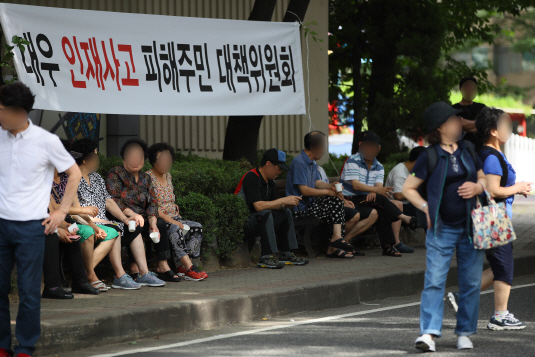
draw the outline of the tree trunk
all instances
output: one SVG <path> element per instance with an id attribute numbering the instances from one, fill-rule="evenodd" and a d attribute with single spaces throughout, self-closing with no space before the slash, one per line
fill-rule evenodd
<path id="1" fill-rule="evenodd" d="M 257 151 L 259 132 L 263 116 L 230 116 L 226 131 L 223 155 L 223 159 L 236 161 L 245 158 L 252 164 L 255 165 L 257 161 Z M 255 21 L 270 21 L 274 11 L 276 0 L 256 0 L 248 20 Z M 283 22 L 292 22 L 297 21 L 296 14 L 302 23 L 310 0 L 290 0 Z M 295 15 L 289 12 L 295 13 Z"/>

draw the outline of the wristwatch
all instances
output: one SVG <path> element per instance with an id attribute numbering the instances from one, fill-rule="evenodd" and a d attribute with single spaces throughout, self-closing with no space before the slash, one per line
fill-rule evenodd
<path id="1" fill-rule="evenodd" d="M 422 206 L 422 210 L 424 210 L 427 206 L 428 208 L 428 203 L 426 202 L 427 203 L 423 203 Z"/>

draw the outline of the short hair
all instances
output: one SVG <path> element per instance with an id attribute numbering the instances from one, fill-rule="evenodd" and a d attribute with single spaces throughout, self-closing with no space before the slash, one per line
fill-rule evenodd
<path id="1" fill-rule="evenodd" d="M 503 110 L 497 108 L 491 107 L 484 107 L 476 117 L 475 121 L 477 132 L 477 136 L 480 138 L 479 143 L 483 144 L 487 142 L 491 135 L 491 130 L 497 129 L 498 121 L 500 116 L 505 113 Z"/>
<path id="2" fill-rule="evenodd" d="M 0 102 L 3 106 L 8 107 L 18 107 L 24 109 L 28 114 L 33 108 L 35 97 L 27 86 L 20 82 L 16 82 L 11 84 L 0 87 Z"/>
<path id="3" fill-rule="evenodd" d="M 124 159 L 124 155 L 126 150 L 128 146 L 132 145 L 136 145 L 140 146 L 143 150 L 144 154 L 144 158 L 147 159 L 148 151 L 148 147 L 146 143 L 142 140 L 138 138 L 134 138 L 126 141 L 122 146 L 120 150 L 120 156 L 123 160 Z"/>
<path id="4" fill-rule="evenodd" d="M 82 165 L 84 160 L 91 156 L 95 154 L 95 149 L 97 148 L 97 144 L 92 140 L 88 138 L 84 138 L 76 141 L 72 144 L 72 150 L 76 153 L 80 154 L 80 156 L 76 158 L 76 162 L 78 165 Z"/>
<path id="5" fill-rule="evenodd" d="M 425 151 L 425 147 L 421 146 L 417 146 L 412 149 L 409 155 L 409 161 L 411 162 L 415 162 L 421 154 L 422 153 Z"/>
<path id="6" fill-rule="evenodd" d="M 461 79 L 459 83 L 459 89 L 461 89 L 463 85 L 466 81 L 473 81 L 477 86 L 477 81 L 475 77 L 471 76 L 466 76 Z"/>
<path id="7" fill-rule="evenodd" d="M 322 137 L 326 137 L 325 133 L 324 133 L 320 131 L 313 131 L 308 133 L 307 133 L 304 138 L 304 148 L 307 150 L 312 150 L 310 149 L 318 146 L 323 142 Z"/>
<path id="8" fill-rule="evenodd" d="M 151 145 L 148 150 L 148 158 L 151 165 L 154 166 L 157 160 L 158 153 L 165 151 L 169 151 L 172 157 L 172 158 L 174 162 L 175 157 L 174 148 L 170 145 L 167 143 L 156 143 L 152 145 Z"/>

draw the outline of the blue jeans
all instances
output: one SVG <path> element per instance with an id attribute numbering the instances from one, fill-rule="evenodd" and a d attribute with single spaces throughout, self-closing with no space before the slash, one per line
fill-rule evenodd
<path id="1" fill-rule="evenodd" d="M 17 268 L 17 282 L 20 302 L 16 322 L 16 335 L 19 345 L 15 347 L 15 354 L 24 353 L 31 355 L 35 349 L 35 345 L 40 336 L 41 330 L 40 324 L 41 280 L 43 264 L 45 235 L 41 220 L 25 221 L 13 221 L 0 219 L 0 347 L 10 351 L 12 342 L 11 329 L 11 322 L 8 296 L 11 284 L 11 272 L 16 260 Z"/>
<path id="2" fill-rule="evenodd" d="M 456 248 L 459 289 L 459 308 L 457 314 L 457 322 L 455 334 L 459 336 L 469 336 L 476 333 L 478 320 L 481 284 L 484 256 L 484 250 L 475 250 L 464 226 L 460 227 L 441 225 L 436 238 L 434 236 L 434 229 L 428 229 L 426 240 L 427 251 L 426 256 L 427 269 L 425 275 L 425 283 L 421 298 L 420 319 L 421 334 L 431 334 L 440 337 L 443 319 L 445 285 L 452 257 Z"/>

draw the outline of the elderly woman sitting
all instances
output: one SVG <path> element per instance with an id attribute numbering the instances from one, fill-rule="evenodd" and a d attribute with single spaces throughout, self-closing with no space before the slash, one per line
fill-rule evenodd
<path id="1" fill-rule="evenodd" d="M 170 171 L 174 157 L 174 148 L 165 143 L 158 143 L 153 145 L 149 149 L 149 159 L 152 169 L 147 172 L 152 180 L 152 182 L 159 206 L 159 215 L 167 224 L 167 232 L 177 259 L 181 262 L 182 266 L 178 268 L 178 274 L 182 276 L 187 280 L 195 281 L 199 281 L 207 278 L 209 276 L 203 271 L 199 271 L 192 263 L 190 257 L 197 258 L 200 254 L 200 249 L 202 238 L 202 225 L 197 222 L 186 220 L 180 216 L 178 207 L 175 203 L 175 198 Z M 189 226 L 189 230 L 184 230 L 185 225 Z"/>
<path id="2" fill-rule="evenodd" d="M 123 238 L 129 243 L 141 235 L 148 238 L 150 234 L 155 232 L 159 234 L 159 241 L 154 244 L 158 261 L 157 274 L 158 279 L 171 282 L 177 282 L 181 279 L 169 268 L 168 261 L 171 256 L 165 221 L 159 217 L 158 208 L 158 201 L 149 175 L 142 171 L 147 154 L 148 148 L 145 142 L 139 139 L 130 139 L 121 147 L 120 154 L 123 160 L 123 165 L 111 169 L 106 180 L 107 189 L 113 199 L 125 215 L 136 222 L 136 227 L 134 231 L 125 230 Z M 131 263 L 131 274 L 137 282 L 143 285 L 140 281 L 141 276 L 136 277 L 139 269 L 136 263 Z M 153 275 L 147 273 L 145 277 Z"/>
<path id="3" fill-rule="evenodd" d="M 121 245 L 128 245 L 136 263 L 142 276 L 149 273 L 145 253 L 143 242 L 141 236 L 136 237 L 133 241 L 127 241 L 121 238 L 124 233 L 124 228 L 130 220 L 123 212 L 107 191 L 104 179 L 97 173 L 100 163 L 96 143 L 89 139 L 82 139 L 73 143 L 72 148 L 79 156 L 76 161 L 82 173 L 82 178 L 78 188 L 78 199 L 82 207 L 97 207 L 99 212 L 90 219 L 98 226 L 105 227 L 110 227 L 116 230 L 119 234 L 109 253 L 109 259 L 115 273 L 115 278 L 111 288 L 130 290 L 138 289 L 140 285 L 132 280 L 131 276 L 126 274 L 123 268 L 121 258 Z M 110 221 L 105 212 L 108 212 L 121 222 Z M 93 258 L 94 266 L 100 261 L 101 257 L 96 254 Z M 150 286 L 155 286 L 152 275 L 148 275 Z M 141 278 L 142 283 L 145 278 Z"/>

